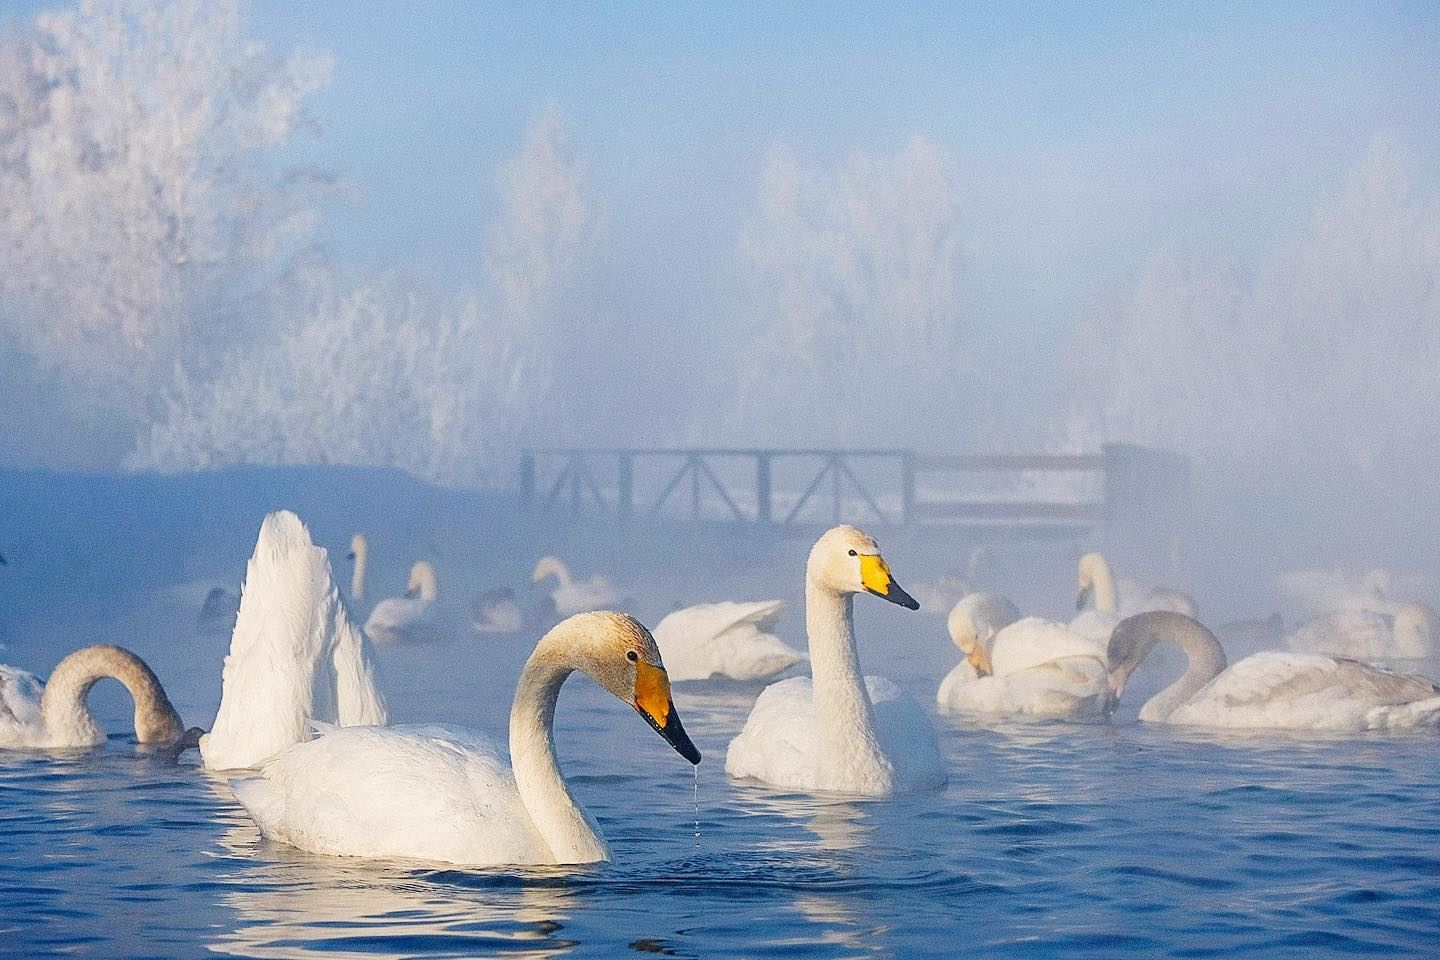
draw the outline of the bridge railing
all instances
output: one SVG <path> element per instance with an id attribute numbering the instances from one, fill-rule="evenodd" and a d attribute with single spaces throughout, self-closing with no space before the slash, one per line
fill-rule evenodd
<path id="1" fill-rule="evenodd" d="M 1094 455 L 923 455 L 907 449 L 698 448 L 541 449 L 524 452 L 520 468 L 520 499 L 532 510 L 574 517 L 608 517 L 620 520 L 672 518 L 783 526 L 841 522 L 991 527 L 1062 536 L 1104 531 L 1110 536 L 1139 540 L 1152 536 L 1155 526 L 1173 526 L 1189 504 L 1190 464 L 1186 457 L 1131 445 L 1110 444 Z"/>

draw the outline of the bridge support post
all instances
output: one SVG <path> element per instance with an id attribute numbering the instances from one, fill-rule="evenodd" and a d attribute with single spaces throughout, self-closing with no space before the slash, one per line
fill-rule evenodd
<path id="1" fill-rule="evenodd" d="M 771 492 L 771 455 L 767 452 L 758 452 L 756 456 L 756 487 L 757 521 L 763 524 L 768 524 L 772 521 Z"/>
<path id="2" fill-rule="evenodd" d="M 617 492 L 616 515 L 622 521 L 629 521 L 633 513 L 633 456 L 628 453 L 621 453 L 618 458 L 617 469 Z"/>

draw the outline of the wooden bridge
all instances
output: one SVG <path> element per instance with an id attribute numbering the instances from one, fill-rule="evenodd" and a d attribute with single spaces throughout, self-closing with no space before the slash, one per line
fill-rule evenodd
<path id="1" fill-rule="evenodd" d="M 545 449 L 528 451 L 522 456 L 519 481 L 521 500 L 530 510 L 573 519 L 718 521 L 744 525 L 809 527 L 847 521 L 878 526 L 963 526 L 1045 537 L 1080 537 L 1103 531 L 1110 540 L 1132 527 L 1172 526 L 1189 504 L 1190 462 L 1182 456 L 1132 445 L 1111 444 L 1095 455 L 923 455 L 907 449 L 692 448 Z"/>

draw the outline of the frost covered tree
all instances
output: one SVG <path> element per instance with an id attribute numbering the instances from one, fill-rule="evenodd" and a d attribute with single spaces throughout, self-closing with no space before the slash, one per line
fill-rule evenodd
<path id="1" fill-rule="evenodd" d="M 1304 235 L 1276 246 L 1252 271 L 1168 252 L 1155 257 L 1128 305 L 1113 322 L 1094 323 L 1076 351 L 1077 365 L 1109 437 L 1232 456 L 1343 463 L 1363 469 L 1379 468 L 1440 441 L 1434 413 L 1440 404 L 1440 201 L 1414 187 L 1413 162 L 1384 141 L 1375 142 L 1337 195 L 1321 199 Z"/>
<path id="2" fill-rule="evenodd" d="M 164 411 L 132 460 L 137 465 L 172 470 L 242 463 L 336 463 L 399 466 L 427 478 L 449 483 L 485 483 L 510 479 L 518 445 L 545 437 L 557 420 L 555 373 L 570 344 L 581 342 L 579 318 L 568 310 L 566 292 L 593 241 L 594 210 L 584 194 L 577 163 L 554 110 L 533 126 L 518 154 L 499 171 L 500 211 L 488 232 L 480 288 L 441 298 L 395 278 L 351 284 L 323 265 L 307 271 L 283 302 L 274 303 L 274 335 L 230 351 L 213 379 L 178 381 Z"/>
<path id="3" fill-rule="evenodd" d="M 40 15 L 31 28 L 0 36 L 0 330 L 12 353 L 23 355 L 40 376 L 72 384 L 56 394 L 132 425 L 140 422 L 177 363 L 203 372 L 212 358 L 263 324 L 254 299 L 308 235 L 314 177 L 277 168 L 275 153 L 304 125 L 303 99 L 329 80 L 330 59 L 306 54 L 279 56 L 243 36 L 235 0 L 81 0 L 77 8 Z"/>
<path id="4" fill-rule="evenodd" d="M 790 151 L 776 148 L 767 158 L 757 206 L 741 237 L 741 263 L 746 299 L 734 431 L 747 437 L 766 436 L 776 442 L 910 443 L 922 425 L 909 423 L 916 409 L 947 408 L 958 396 L 953 388 L 964 363 L 958 282 L 964 261 L 955 183 L 947 156 L 928 140 L 916 137 L 895 155 L 876 158 L 857 153 L 835 171 L 805 170 Z"/>

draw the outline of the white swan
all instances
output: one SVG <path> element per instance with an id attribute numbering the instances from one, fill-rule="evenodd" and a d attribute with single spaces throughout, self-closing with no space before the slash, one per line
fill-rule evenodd
<path id="1" fill-rule="evenodd" d="M 1110 686 L 1116 701 L 1123 692 L 1129 675 L 1159 641 L 1173 642 L 1187 655 L 1188 665 L 1182 677 L 1148 701 L 1139 712 L 1141 721 L 1216 727 L 1338 731 L 1405 728 L 1440 724 L 1440 688 L 1426 678 L 1394 673 L 1353 660 L 1312 654 L 1270 651 L 1255 654 L 1227 667 L 1224 653 L 1214 635 L 1197 621 L 1176 612 L 1148 612 L 1123 620 L 1112 635 L 1108 650 L 1111 672 Z"/>
<path id="2" fill-rule="evenodd" d="M 1077 616 L 1070 621 L 1069 629 L 1105 644 L 1119 620 L 1137 613 L 1155 610 L 1172 610 L 1193 617 L 1197 617 L 1197 606 L 1189 596 L 1180 591 L 1166 587 L 1144 587 L 1130 581 L 1116 582 L 1107 560 L 1098 551 L 1082 555 L 1077 564 L 1077 581 L 1079 592 L 1076 602 Z"/>
<path id="3" fill-rule="evenodd" d="M 232 782 L 233 791 L 267 837 L 317 853 L 346 856 L 400 858 L 474 865 L 578 863 L 609 859 L 610 853 L 593 820 L 578 806 L 558 767 L 552 725 L 556 701 L 565 678 L 578 669 L 637 710 L 683 757 L 698 765 L 701 756 L 685 732 L 671 698 L 669 681 L 654 639 L 640 623 L 622 613 L 598 612 L 571 616 L 542 637 L 521 673 L 512 706 L 509 736 L 510 764 L 497 746 L 475 731 L 439 726 L 326 728 L 318 739 L 291 748 L 263 766 L 259 777 Z"/>
<path id="4" fill-rule="evenodd" d="M 555 556 L 545 556 L 538 561 L 532 573 L 532 583 L 538 583 L 550 576 L 556 577 L 557 585 L 551 594 L 557 613 L 562 616 L 612 606 L 623 600 L 620 592 L 610 580 L 600 575 L 577 581 L 573 579 L 567 566 Z"/>
<path id="5" fill-rule="evenodd" d="M 944 784 L 945 776 L 933 728 L 918 702 L 884 678 L 861 676 L 854 636 L 853 594 L 865 591 L 914 610 L 918 605 L 893 579 L 874 539 L 844 524 L 825 532 L 809 553 L 806 580 L 806 620 L 813 679 L 799 676 L 772 684 L 762 692 L 740 734 L 729 745 L 725 771 L 734 778 L 749 777 L 791 789 L 833 791 L 876 796 Z"/>
<path id="6" fill-rule="evenodd" d="M 953 605 L 947 617 L 947 629 L 952 641 L 966 657 L 942 681 L 937 691 L 937 702 L 943 706 L 951 699 L 952 691 L 956 686 L 969 683 L 992 672 L 990 660 L 990 645 L 996 633 L 1020 618 L 1020 613 L 1013 603 L 1001 595 L 988 592 L 974 592 L 966 595 Z"/>
<path id="7" fill-rule="evenodd" d="M 967 655 L 967 662 L 953 670 L 936 694 L 943 709 L 971 716 L 1050 719 L 1103 720 L 1108 714 L 1106 645 L 1077 633 L 1062 624 L 1034 617 L 1014 621 L 991 633 L 988 654 L 980 637 L 993 629 L 988 624 L 996 621 L 984 617 L 978 630 L 974 625 L 974 609 L 961 602 L 950 618 L 952 638 Z M 1006 614 L 1015 608 L 996 607 L 993 613 Z M 967 669 L 975 675 L 966 678 Z"/>
<path id="8" fill-rule="evenodd" d="M 1274 584 L 1283 601 L 1289 615 L 1295 619 L 1324 615 L 1337 610 L 1365 610 L 1392 615 L 1397 614 L 1404 603 L 1393 599 L 1396 587 L 1393 577 L 1383 568 L 1373 568 L 1356 581 L 1338 567 L 1332 570 L 1310 569 L 1285 572 L 1275 578 Z"/>
<path id="9" fill-rule="evenodd" d="M 789 646 L 768 631 L 784 613 L 784 603 L 780 600 L 751 602 L 721 602 L 695 605 L 671 612 L 658 623 L 653 633 L 668 666 L 672 680 L 698 680 L 719 676 L 740 680 L 755 680 L 771 677 L 805 660 L 805 654 Z"/>
<path id="10" fill-rule="evenodd" d="M 1347 609 L 1335 610 L 1304 623 L 1286 638 L 1286 644 L 1291 650 L 1360 658 L 1413 659 L 1429 657 L 1436 652 L 1436 640 L 1440 633 L 1440 623 L 1429 608 L 1421 604 L 1405 604 L 1392 616 L 1372 610 Z"/>
<path id="11" fill-rule="evenodd" d="M 433 566 L 423 559 L 412 566 L 404 596 L 387 598 L 378 602 L 372 610 L 364 628 L 366 634 L 377 643 L 414 642 L 430 642 L 446 638 L 450 632 L 437 603 L 438 583 Z"/>
<path id="12" fill-rule="evenodd" d="M 314 545 L 304 524 L 291 511 L 278 511 L 264 518 L 247 571 L 240 608 L 223 672 L 221 701 L 213 728 L 198 744 L 206 767 L 213 769 L 249 768 L 291 745 L 309 738 L 314 720 L 344 725 L 385 723 L 385 704 L 376 686 L 367 641 L 350 620 L 333 580 L 326 549 Z"/>
<path id="13" fill-rule="evenodd" d="M 105 742 L 107 736 L 88 709 L 86 699 L 95 682 L 111 677 L 124 684 L 134 701 L 134 729 L 139 742 L 149 744 L 177 744 L 198 734 L 199 730 L 187 732 L 154 673 L 143 660 L 131 651 L 114 645 L 94 645 L 79 649 L 62 659 L 45 683 L 26 671 L 0 664 L 0 749 L 52 749 L 93 747 Z"/>
<path id="14" fill-rule="evenodd" d="M 364 534 L 360 532 L 353 533 L 347 558 L 353 562 L 351 585 L 351 597 L 353 601 L 360 602 L 364 600 L 364 595 L 368 557 L 368 541 Z"/>
<path id="15" fill-rule="evenodd" d="M 524 625 L 524 617 L 513 590 L 507 586 L 486 591 L 474 600 L 471 605 L 471 628 L 478 633 L 512 633 L 520 631 Z"/>

